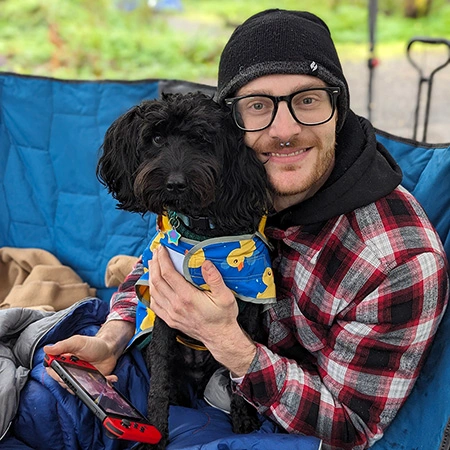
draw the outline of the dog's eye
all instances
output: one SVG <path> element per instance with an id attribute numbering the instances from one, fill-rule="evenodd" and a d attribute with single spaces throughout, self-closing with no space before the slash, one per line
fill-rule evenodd
<path id="1" fill-rule="evenodd" d="M 152 140 L 154 144 L 155 145 L 159 147 L 163 145 L 164 141 L 163 137 L 160 135 L 157 135 L 153 136 Z"/>

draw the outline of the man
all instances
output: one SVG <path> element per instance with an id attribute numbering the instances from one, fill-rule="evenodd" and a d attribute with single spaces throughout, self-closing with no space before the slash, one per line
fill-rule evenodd
<path id="1" fill-rule="evenodd" d="M 231 107 L 237 126 L 246 131 L 245 140 L 265 165 L 274 195 L 274 212 L 269 219 L 266 232 L 276 249 L 273 262 L 276 274 L 277 304 L 265 313 L 268 345 L 252 342 L 240 328 L 236 320 L 237 306 L 232 293 L 224 284 L 216 268 L 208 261 L 202 266 L 204 277 L 212 289 L 210 293 L 197 290 L 175 271 L 165 250 L 156 251 L 150 266 L 151 274 L 152 310 L 171 326 L 203 342 L 219 362 L 229 369 L 234 387 L 263 414 L 289 433 L 299 433 L 321 437 L 326 449 L 364 449 L 379 439 L 404 402 L 415 382 L 448 300 L 448 279 L 445 255 L 437 235 L 416 200 L 400 186 L 401 172 L 387 151 L 377 143 L 370 123 L 350 111 L 348 87 L 327 26 L 317 16 L 304 12 L 270 10 L 256 14 L 235 30 L 224 50 L 220 61 L 217 100 Z M 138 264 L 113 299 L 109 320 L 94 339 L 75 337 L 45 349 L 51 353 L 71 352 L 91 362 L 105 373 L 110 373 L 133 331 L 135 301 L 134 284 L 143 268 Z"/>

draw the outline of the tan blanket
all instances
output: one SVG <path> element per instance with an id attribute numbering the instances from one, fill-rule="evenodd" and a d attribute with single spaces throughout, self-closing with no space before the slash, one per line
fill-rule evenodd
<path id="1" fill-rule="evenodd" d="M 106 287 L 115 287 L 122 283 L 126 277 L 132 270 L 139 258 L 131 256 L 125 255 L 117 255 L 110 259 L 107 265 L 105 276 L 105 283 Z"/>
<path id="2" fill-rule="evenodd" d="M 54 256 L 45 250 L 34 248 L 22 249 L 3 246 L 0 250 L 0 308 L 19 307 L 31 307 L 57 311 L 65 308 L 88 296 L 95 296 L 96 290 L 83 281 L 70 267 L 65 266 Z"/>

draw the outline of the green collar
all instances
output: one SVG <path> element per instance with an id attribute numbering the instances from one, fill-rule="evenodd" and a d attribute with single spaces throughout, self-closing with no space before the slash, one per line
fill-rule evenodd
<path id="1" fill-rule="evenodd" d="M 188 227 L 193 219 L 190 218 L 184 215 L 177 214 L 177 213 L 172 211 L 168 211 L 167 215 L 168 215 L 170 225 L 182 236 L 185 238 L 198 241 L 203 241 L 210 238 L 207 236 L 199 235 L 191 231 Z M 203 222 L 208 221 L 211 226 L 207 229 L 212 229 L 214 226 L 209 220 L 208 218 L 201 218 Z"/>

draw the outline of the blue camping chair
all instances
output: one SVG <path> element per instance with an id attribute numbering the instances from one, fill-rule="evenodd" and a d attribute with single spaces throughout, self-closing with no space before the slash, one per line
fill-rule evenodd
<path id="1" fill-rule="evenodd" d="M 106 266 L 112 257 L 121 254 L 137 256 L 154 230 L 155 223 L 153 215 L 140 216 L 115 209 L 115 202 L 96 179 L 95 167 L 104 133 L 114 119 L 141 100 L 158 97 L 163 92 L 203 90 L 213 93 L 214 88 L 187 82 L 155 79 L 131 82 L 121 81 L 66 81 L 0 72 L 0 247 L 41 248 L 54 254 L 62 263 L 74 269 L 83 280 L 97 289 L 99 297 L 107 301 L 112 291 L 106 288 L 104 280 Z M 446 313 L 426 364 L 410 397 L 382 439 L 373 446 L 374 450 L 450 450 L 450 345 L 450 313 Z M 421 202 L 440 235 L 448 255 L 450 255 L 450 145 L 429 145 L 401 138 L 379 131 L 377 137 L 391 152 L 404 171 L 404 185 Z"/>
<path id="2" fill-rule="evenodd" d="M 437 334 L 427 361 L 409 398 L 380 441 L 373 446 L 373 450 L 450 450 L 450 444 L 450 318 L 450 314 L 447 309 Z M 450 144 L 435 145 L 422 143 L 408 139 L 400 138 L 378 130 L 377 138 L 394 156 L 404 172 L 403 184 L 421 203 L 440 236 L 448 257 L 450 255 Z"/>

